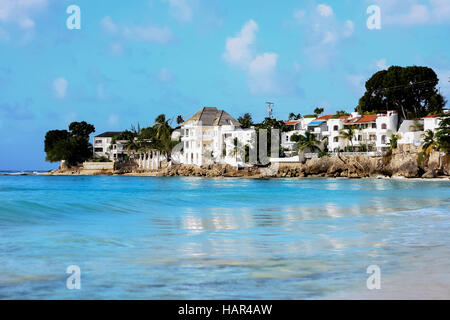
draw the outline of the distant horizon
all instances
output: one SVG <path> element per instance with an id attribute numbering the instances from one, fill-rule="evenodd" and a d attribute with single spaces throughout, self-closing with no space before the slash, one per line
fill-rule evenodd
<path id="1" fill-rule="evenodd" d="M 302 1 L 265 2 L 261 11 L 261 1 L 251 0 L 245 2 L 141 0 L 134 3 L 78 0 L 76 4 L 81 10 L 81 29 L 69 29 L 66 23 L 69 16 L 66 12 L 69 2 L 53 0 L 28 1 L 9 6 L 7 1 L 0 1 L 0 92 L 0 146 L 9 155 L 0 158 L 0 166 L 6 169 L 32 167 L 42 170 L 55 169 L 55 164 L 45 162 L 44 137 L 47 130 L 64 129 L 73 121 L 86 121 L 95 125 L 97 132 L 123 130 L 139 122 L 143 127 L 151 124 L 158 114 L 164 113 L 169 117 L 180 115 L 186 118 L 202 106 L 216 106 L 236 117 L 249 112 L 255 121 L 262 121 L 267 114 L 266 100 L 274 102 L 273 114 L 276 119 L 287 118 L 290 112 L 309 114 L 317 107 L 324 108 L 327 113 L 354 109 L 364 92 L 364 83 L 376 72 L 392 66 L 426 66 L 433 69 L 440 80 L 438 87 L 445 98 L 450 101 L 450 44 L 447 39 L 450 20 L 450 3 L 445 1 L 413 0 L 406 2 L 398 0 Z M 369 5 L 379 5 L 382 14 L 380 29 L 368 29 Z"/>

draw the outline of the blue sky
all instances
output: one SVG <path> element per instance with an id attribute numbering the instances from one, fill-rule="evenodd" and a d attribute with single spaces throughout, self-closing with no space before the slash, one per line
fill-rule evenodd
<path id="1" fill-rule="evenodd" d="M 56 164 L 46 163 L 42 144 L 47 130 L 66 128 L 71 121 L 87 121 L 95 125 L 97 132 L 128 129 L 131 124 L 150 125 L 158 114 L 164 113 L 171 117 L 191 115 L 203 106 L 216 106 L 224 109 L 236 117 L 248 111 L 257 122 L 267 115 L 265 101 L 275 101 L 274 115 L 284 120 L 290 112 L 309 114 L 316 106 L 324 107 L 328 114 L 340 109 L 353 110 L 364 91 L 364 83 L 374 72 L 392 65 L 425 65 L 433 68 L 439 76 L 441 92 L 450 99 L 450 0 L 344 0 L 340 1 L 172 0 L 115 1 L 107 0 L 0 0 L 0 151 L 0 170 L 55 169 Z M 73 3 L 81 8 L 81 30 L 68 30 L 66 8 Z M 365 24 L 369 16 L 366 11 L 371 4 L 381 8 L 381 30 L 369 30 Z"/>

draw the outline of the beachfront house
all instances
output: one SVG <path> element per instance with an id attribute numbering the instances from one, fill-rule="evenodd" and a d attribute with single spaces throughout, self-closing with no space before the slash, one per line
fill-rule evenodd
<path id="1" fill-rule="evenodd" d="M 94 137 L 93 150 L 93 154 L 94 158 L 98 158 L 105 157 L 109 159 L 109 160 L 113 160 L 117 155 L 117 150 L 113 150 L 113 148 L 111 142 L 113 137 L 119 134 L 120 134 L 120 132 L 116 132 L 108 131 Z"/>
<path id="2" fill-rule="evenodd" d="M 183 149 L 180 158 L 181 164 L 193 164 L 199 166 L 215 163 L 225 163 L 238 166 L 244 164 L 246 158 L 240 155 L 240 147 L 244 148 L 249 145 L 256 135 L 254 129 L 242 129 L 239 122 L 226 112 L 213 107 L 204 107 L 181 125 L 181 141 L 183 145 Z"/>
<path id="3" fill-rule="evenodd" d="M 422 119 L 424 122 L 424 131 L 431 130 L 435 132 L 438 128 L 441 120 L 441 118 L 434 115 L 433 115 L 422 118 Z"/>

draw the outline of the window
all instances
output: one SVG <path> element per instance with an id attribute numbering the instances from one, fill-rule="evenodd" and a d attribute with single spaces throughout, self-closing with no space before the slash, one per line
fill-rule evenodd
<path id="1" fill-rule="evenodd" d="M 387 124 L 383 123 L 381 127 L 383 130 L 387 129 Z"/>
<path id="2" fill-rule="evenodd" d="M 334 137 L 334 142 L 338 142 L 339 140 L 339 138 L 338 137 Z"/>
<path id="3" fill-rule="evenodd" d="M 103 148 L 94 148 L 94 151 L 97 152 L 103 152 Z"/>
<path id="4" fill-rule="evenodd" d="M 102 140 L 95 140 L 96 145 L 97 144 L 101 144 L 102 142 Z"/>
<path id="5" fill-rule="evenodd" d="M 381 143 L 384 144 L 386 143 L 386 137 L 384 134 L 381 138 Z"/>
<path id="6" fill-rule="evenodd" d="M 376 123 L 372 123 L 372 128 L 375 129 L 376 129 L 377 126 Z"/>
<path id="7" fill-rule="evenodd" d="M 286 136 L 286 142 L 290 141 L 289 140 L 289 136 Z"/>
<path id="8" fill-rule="evenodd" d="M 339 129 L 338 125 L 335 125 L 333 128 L 334 131 L 338 131 Z"/>
<path id="9" fill-rule="evenodd" d="M 362 141 L 362 135 L 358 135 L 358 141 Z"/>

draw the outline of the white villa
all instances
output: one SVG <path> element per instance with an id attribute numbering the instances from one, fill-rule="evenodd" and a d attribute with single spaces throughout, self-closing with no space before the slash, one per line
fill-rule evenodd
<path id="1" fill-rule="evenodd" d="M 105 132 L 101 134 L 94 137 L 93 149 L 94 157 L 98 158 L 103 157 L 105 157 L 109 159 L 109 160 L 113 160 L 118 159 L 117 156 L 118 153 L 117 146 L 114 148 L 111 143 L 113 137 L 118 135 L 121 133 L 119 132 Z"/>
<path id="2" fill-rule="evenodd" d="M 331 115 L 326 115 L 319 117 L 308 117 L 297 120 L 290 120 L 284 123 L 292 130 L 281 134 L 281 146 L 285 149 L 288 156 L 294 152 L 295 142 L 289 141 L 294 134 L 303 135 L 308 131 L 314 134 L 319 141 L 323 144 L 327 143 L 329 152 L 345 152 L 350 145 L 357 152 L 384 152 L 389 148 L 391 136 L 395 133 L 398 137 L 397 144 L 420 146 L 424 131 L 431 130 L 435 132 L 438 128 L 441 118 L 434 116 L 428 116 L 416 121 L 400 119 L 397 111 L 387 111 L 378 114 L 362 115 L 355 112 L 345 116 Z M 171 164 L 190 164 L 201 166 L 215 163 L 226 164 L 239 167 L 252 165 L 252 156 L 256 157 L 254 146 L 256 142 L 256 131 L 254 127 L 247 129 L 242 128 L 239 122 L 226 112 L 213 107 L 204 107 L 172 132 L 172 140 L 182 142 L 173 149 L 171 157 Z M 128 155 L 135 159 L 140 169 L 155 169 L 161 167 L 161 162 L 167 160 L 158 150 L 151 150 L 145 153 L 131 154 L 125 149 L 127 141 L 116 141 L 112 145 L 112 138 L 121 132 L 105 132 L 94 137 L 93 146 L 93 153 L 96 158 L 105 157 L 113 161 L 120 161 Z M 350 126 L 354 129 L 353 139 L 344 139 L 340 131 Z"/>
<path id="3" fill-rule="evenodd" d="M 256 137 L 256 133 L 254 129 L 242 129 L 239 122 L 232 117 L 226 112 L 213 107 L 204 107 L 181 125 L 181 140 L 183 144 L 183 150 L 179 160 L 183 164 L 193 164 L 199 166 L 214 163 L 224 163 L 236 166 L 244 165 L 246 156 L 237 150 L 242 149 L 252 141 Z M 243 146 L 238 149 L 237 146 Z"/>

